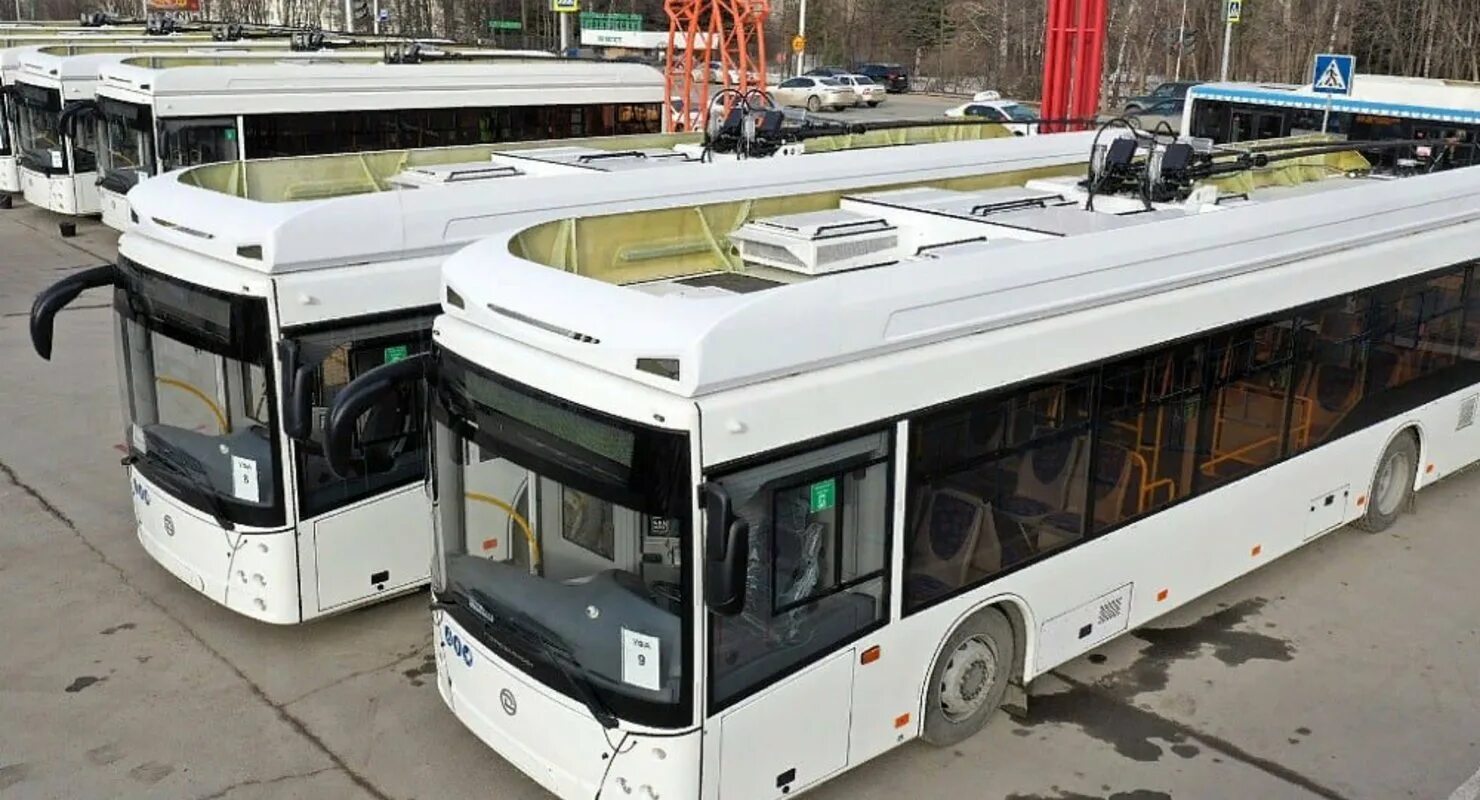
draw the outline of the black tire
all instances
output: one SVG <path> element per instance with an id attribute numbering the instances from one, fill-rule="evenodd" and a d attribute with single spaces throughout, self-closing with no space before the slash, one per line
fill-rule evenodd
<path id="1" fill-rule="evenodd" d="M 1411 431 L 1405 431 L 1392 441 L 1379 459 L 1369 491 L 1366 512 L 1355 524 L 1362 530 L 1372 533 L 1384 532 L 1395 523 L 1412 498 L 1416 481 L 1419 457 L 1418 442 Z"/>
<path id="2" fill-rule="evenodd" d="M 813 113 L 820 111 L 822 107 L 820 98 L 816 96 L 810 96 L 807 100 L 805 105 L 808 111 L 815 112 Z"/>
<path id="3" fill-rule="evenodd" d="M 1140 112 L 1143 110 L 1141 106 L 1134 104 L 1126 106 L 1124 114 L 1135 114 Z"/>
<path id="4" fill-rule="evenodd" d="M 871 101 L 867 103 L 869 108 L 876 108 L 880 105 L 880 101 Z"/>
<path id="5" fill-rule="evenodd" d="M 947 641 L 931 670 L 921 736 L 927 742 L 941 747 L 954 745 L 977 733 L 1000 707 L 1016 663 L 1016 647 L 1011 624 L 1002 613 L 994 609 L 986 609 L 965 620 Z"/>

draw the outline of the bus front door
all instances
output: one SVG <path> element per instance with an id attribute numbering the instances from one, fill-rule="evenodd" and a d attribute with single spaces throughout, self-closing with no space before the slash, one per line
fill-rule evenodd
<path id="1" fill-rule="evenodd" d="M 887 433 L 876 433 L 717 479 L 732 501 L 735 515 L 749 524 L 749 553 L 744 607 L 734 614 L 710 614 L 708 651 L 710 695 L 705 760 L 718 763 L 717 784 L 709 784 L 707 795 L 727 800 L 778 798 L 804 789 L 878 751 L 873 742 L 861 742 L 853 724 L 856 708 L 869 705 L 873 682 L 868 654 L 888 613 L 887 572 L 888 502 L 891 443 Z"/>

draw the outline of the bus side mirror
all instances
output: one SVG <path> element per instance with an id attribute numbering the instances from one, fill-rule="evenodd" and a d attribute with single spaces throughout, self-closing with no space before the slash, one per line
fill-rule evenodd
<path id="1" fill-rule="evenodd" d="M 388 395 L 396 392 L 401 384 L 418 382 L 431 372 L 431 354 L 421 354 L 403 360 L 377 367 L 361 375 L 340 391 L 329 412 L 325 433 L 325 454 L 331 470 L 342 479 L 356 476 L 354 449 L 360 419 Z"/>
<path id="2" fill-rule="evenodd" d="M 30 334 L 35 351 L 43 360 L 50 360 L 53 348 L 54 324 L 56 315 L 87 289 L 116 285 L 118 274 L 116 266 L 110 264 L 85 270 L 69 276 L 41 292 L 34 301 L 30 317 Z"/>
<path id="3" fill-rule="evenodd" d="M 300 349 L 297 342 L 290 340 L 280 342 L 279 349 L 284 384 L 282 395 L 283 421 L 284 430 L 290 438 L 300 441 L 306 441 L 312 436 L 310 387 L 315 367 L 300 363 Z"/>
<path id="4" fill-rule="evenodd" d="M 714 613 L 724 616 L 734 616 L 744 609 L 747 570 L 749 557 L 750 525 L 734 514 L 729 494 L 720 484 L 710 482 L 700 486 L 702 504 L 705 514 L 706 547 L 705 552 L 705 583 L 706 603 Z"/>

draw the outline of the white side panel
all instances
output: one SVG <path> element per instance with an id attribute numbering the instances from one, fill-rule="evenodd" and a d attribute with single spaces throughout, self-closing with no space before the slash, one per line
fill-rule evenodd
<path id="1" fill-rule="evenodd" d="M 1303 539 L 1308 540 L 1342 525 L 1348 516 L 1348 509 L 1351 499 L 1350 486 L 1344 485 L 1317 495 L 1309 500 Z"/>
<path id="2" fill-rule="evenodd" d="M 1133 585 L 1128 584 L 1045 622 L 1040 632 L 1038 656 L 1041 669 L 1062 662 L 1084 650 L 1125 631 L 1128 625 Z"/>
<path id="3" fill-rule="evenodd" d="M 17 193 L 22 190 L 16 156 L 0 156 L 0 192 Z"/>
<path id="4" fill-rule="evenodd" d="M 74 189 L 73 196 L 73 209 L 70 213 L 80 216 L 88 216 L 100 214 L 102 210 L 100 196 L 100 190 L 97 184 L 98 174 L 94 171 L 80 174 L 73 177 L 72 184 Z"/>
<path id="5" fill-rule="evenodd" d="M 720 721 L 720 800 L 760 800 L 797 792 L 828 777 L 848 765 L 848 720 L 852 704 L 855 651 L 852 647 L 760 694 L 724 714 Z"/>
<path id="6" fill-rule="evenodd" d="M 432 550 L 431 511 L 423 488 L 417 484 L 330 514 L 312 523 L 316 564 L 305 573 L 317 576 L 318 611 L 323 612 L 362 601 L 369 601 L 424 585 L 428 580 Z"/>

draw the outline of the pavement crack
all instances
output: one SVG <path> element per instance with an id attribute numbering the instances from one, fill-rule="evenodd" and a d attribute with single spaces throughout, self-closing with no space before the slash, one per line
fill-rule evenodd
<path id="1" fill-rule="evenodd" d="M 1075 691 L 1091 693 L 1106 701 L 1154 718 L 1160 723 L 1190 739 L 1195 740 L 1226 757 L 1328 800 L 1351 800 L 1349 797 L 1275 761 L 1255 755 L 1220 737 L 1199 730 L 1139 706 L 1098 686 L 1077 680 L 1058 670 L 1051 670 L 1049 674 L 1068 685 Z M 1029 709 L 1033 705 L 1030 698 Z"/>
<path id="2" fill-rule="evenodd" d="M 273 710 L 279 719 L 307 741 L 360 788 L 377 800 L 394 800 L 389 795 L 351 767 L 299 718 L 268 696 L 263 688 L 225 655 L 209 643 L 187 623 L 155 598 L 134 584 L 126 571 L 114 563 L 80 531 L 75 522 L 34 488 L 22 480 L 8 464 L 0 460 L 0 475 L 34 500 L 43 510 L 66 528 L 107 567 L 115 573 L 123 585 L 177 626 L 196 644 L 231 671 L 261 703 Z"/>
<path id="3" fill-rule="evenodd" d="M 62 313 L 77 311 L 109 309 L 113 307 L 111 303 L 106 304 L 70 305 L 62 309 Z M 0 314 L 0 318 L 12 318 L 31 317 L 31 311 L 11 312 Z"/>
<path id="4" fill-rule="evenodd" d="M 308 778 L 329 772 L 335 771 L 336 767 L 326 767 L 308 772 L 284 775 L 269 779 L 253 779 L 240 781 L 229 785 L 210 794 L 198 796 L 195 800 L 219 800 L 239 789 L 251 787 L 265 787 L 292 780 Z"/>
<path id="5" fill-rule="evenodd" d="M 282 707 L 286 708 L 313 696 L 352 680 L 394 668 L 420 655 L 430 648 L 430 644 L 422 644 L 392 660 L 382 664 L 357 671 L 340 677 L 328 683 L 310 690 L 281 703 Z"/>

